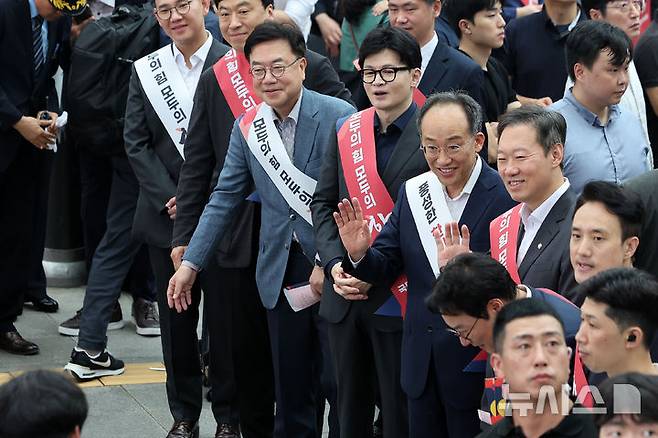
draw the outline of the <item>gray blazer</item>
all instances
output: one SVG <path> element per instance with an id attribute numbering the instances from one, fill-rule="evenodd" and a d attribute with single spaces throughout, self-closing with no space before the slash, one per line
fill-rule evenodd
<path id="1" fill-rule="evenodd" d="M 266 308 L 271 309 L 275 306 L 280 293 L 288 259 L 292 236 L 294 230 L 311 264 L 316 252 L 312 227 L 291 209 L 249 149 L 239 127 L 240 117 L 234 125 L 226 158 L 217 184 L 203 213 L 183 258 L 203 268 L 209 261 L 220 239 L 228 229 L 235 209 L 249 193 L 253 183 L 261 199 L 262 205 L 262 224 L 260 229 L 259 250 L 256 271 L 256 278 L 262 302 Z M 327 147 L 335 133 L 336 120 L 353 113 L 355 109 L 345 101 L 304 89 L 295 136 L 293 160 L 294 165 L 316 181 L 319 177 L 321 164 L 324 160 Z"/>

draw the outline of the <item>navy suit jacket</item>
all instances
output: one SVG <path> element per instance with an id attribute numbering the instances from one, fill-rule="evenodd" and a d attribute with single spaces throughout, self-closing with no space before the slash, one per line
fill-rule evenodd
<path id="1" fill-rule="evenodd" d="M 67 45 L 68 31 L 70 27 L 70 19 L 63 17 L 53 22 L 48 22 L 48 53 L 39 78 L 33 79 L 32 25 L 28 0 L 0 0 L 0 172 L 7 168 L 14 158 L 19 145 L 24 139 L 12 126 L 23 116 L 36 117 L 37 112 L 46 109 L 46 97 L 49 97 L 49 110 L 58 111 L 57 97 L 52 77 L 61 63 Z"/>
<path id="2" fill-rule="evenodd" d="M 347 259 L 343 261 L 343 268 L 365 281 L 380 285 L 384 280 L 388 284 L 402 273 L 406 273 L 408 280 L 408 299 L 403 331 L 401 383 L 408 397 L 417 398 L 423 393 L 429 373 L 433 347 L 441 351 L 442 359 L 437 365 L 440 370 L 439 381 L 441 394 L 450 394 L 451 399 L 443 401 L 459 408 L 468 408 L 478 405 L 483 388 L 483 373 L 473 376 L 466 376 L 463 370 L 478 353 L 479 349 L 471 347 L 463 348 L 457 337 L 447 332 L 447 327 L 440 315 L 431 313 L 425 303 L 426 297 L 430 294 L 435 278 L 422 246 L 403 185 L 400 191 L 392 214 L 364 258 L 355 269 Z M 483 162 L 482 171 L 469 198 L 459 223 L 468 225 L 471 235 L 471 247 L 474 251 L 485 252 L 489 251 L 489 222 L 516 204 L 508 195 L 498 174 Z"/>

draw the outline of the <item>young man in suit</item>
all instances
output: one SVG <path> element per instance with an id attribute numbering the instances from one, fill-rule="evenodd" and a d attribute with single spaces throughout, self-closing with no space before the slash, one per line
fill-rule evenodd
<path id="1" fill-rule="evenodd" d="M 439 316 L 431 314 L 424 303 L 438 274 L 437 248 L 432 232 L 453 221 L 468 225 L 473 230 L 472 239 L 474 250 L 486 252 L 489 248 L 489 222 L 514 203 L 506 192 L 499 176 L 477 156 L 484 141 L 480 106 L 465 93 L 445 92 L 434 95 L 427 100 L 418 117 L 422 148 L 430 171 L 408 180 L 401 188 L 394 209 L 373 244 L 369 227 L 373 213 L 366 198 L 343 199 L 334 215 L 342 242 L 347 254 L 341 265 L 347 273 L 367 282 L 388 287 L 395 283 L 394 293 L 406 307 L 402 347 L 401 382 L 408 399 L 409 421 L 409 437 L 458 437 L 475 435 L 479 429 L 477 418 L 473 414 L 478 407 L 483 388 L 484 372 L 462 372 L 479 352 L 474 348 L 464 349 L 446 330 L 447 326 Z M 364 298 L 365 294 L 357 288 L 346 284 L 344 288 L 356 298 Z M 401 284 L 400 274 L 405 274 L 409 284 Z M 334 278 L 340 287 L 343 283 Z"/>
<path id="2" fill-rule="evenodd" d="M 52 77 L 61 62 L 70 21 L 62 16 L 79 13 L 86 4 L 85 0 L 1 0 L 0 4 L 0 142 L 2 149 L 0 156 L 0 200 L 4 208 L 0 216 L 0 248 L 0 272 L 4 282 L 0 290 L 0 349 L 16 354 L 28 355 L 40 352 L 37 345 L 22 338 L 13 323 L 21 312 L 33 265 L 32 251 L 36 244 L 33 230 L 38 217 L 45 214 L 47 197 L 44 192 L 46 171 L 50 152 L 43 150 L 56 140 L 57 97 Z M 48 111 L 50 120 L 39 120 L 36 114 L 41 111 Z"/>
<path id="3" fill-rule="evenodd" d="M 312 438 L 318 434 L 317 406 L 319 393 L 316 382 L 323 382 L 322 391 L 334 407 L 332 383 L 333 374 L 327 346 L 326 327 L 318 314 L 318 303 L 295 312 L 283 289 L 302 282 L 311 282 L 301 289 L 291 287 L 292 293 L 321 294 L 322 270 L 314 268 L 315 247 L 309 205 L 330 138 L 334 135 L 335 120 L 352 113 L 354 109 L 346 102 L 308 90 L 302 86 L 306 71 L 306 49 L 303 37 L 297 29 L 271 22 L 259 25 L 245 41 L 244 53 L 249 63 L 255 93 L 264 101 L 236 120 L 225 162 L 216 187 L 203 213 L 178 270 L 170 281 L 168 292 L 169 305 L 180 311 L 186 310 L 192 302 L 192 288 L 198 271 L 206 266 L 214 256 L 217 244 L 230 228 L 235 209 L 256 186 L 262 205 L 262 221 L 256 277 L 261 299 L 266 308 L 275 374 L 276 402 L 275 437 L 289 437 Z"/>
<path id="4" fill-rule="evenodd" d="M 529 105 L 509 112 L 501 117 L 498 127 L 499 140 L 497 157 L 498 171 L 511 197 L 520 204 L 499 217 L 491 225 L 491 255 L 507 268 L 515 282 L 538 288 L 546 288 L 559 292 L 568 298 L 573 298 L 574 278 L 569 256 L 569 241 L 571 233 L 571 213 L 576 197 L 562 171 L 566 133 L 566 122 L 560 114 L 535 105 Z"/>
<path id="5" fill-rule="evenodd" d="M 205 289 L 215 291 L 222 304 L 214 309 L 216 322 L 223 325 L 223 335 L 220 339 L 224 360 L 213 364 L 216 373 L 226 384 L 222 387 L 237 403 L 239 393 L 242 434 L 254 433 L 267 436 L 272 430 L 274 394 L 273 378 L 265 312 L 260 301 L 255 280 L 255 267 L 258 250 L 258 230 L 260 226 L 260 205 L 257 196 L 253 196 L 236 207 L 232 226 L 218 246 L 217 254 L 201 275 L 206 283 Z M 216 3 L 221 33 L 231 50 L 216 64 L 201 75 L 185 144 L 185 161 L 180 172 L 176 197 L 177 215 L 175 221 L 172 241 L 174 266 L 178 267 L 182 254 L 188 244 L 224 163 L 234 121 L 251 105 L 261 101 L 253 92 L 253 81 L 243 50 L 245 42 L 255 27 L 272 18 L 272 0 L 221 0 Z M 307 68 L 304 84 L 308 89 L 347 100 L 351 97 L 326 58 L 306 50 Z M 235 84 L 222 78 L 236 77 Z"/>
<path id="6" fill-rule="evenodd" d="M 391 200 L 389 214 L 403 181 L 428 170 L 427 164 L 418 145 L 420 141 L 416 125 L 418 108 L 412 99 L 420 74 L 421 57 L 419 45 L 408 33 L 396 28 L 376 28 L 364 39 L 359 50 L 359 60 L 363 85 L 373 107 L 347 119 L 339 120 L 336 127 L 337 135 L 332 138 L 311 205 L 318 252 L 325 271 L 325 281 L 320 313 L 329 323 L 329 337 L 333 359 L 337 370 L 339 422 L 342 438 L 368 436 L 371 432 L 376 391 L 381 395 L 384 437 L 403 437 L 408 435 L 406 399 L 400 386 L 400 353 L 402 334 L 402 315 L 382 315 L 378 310 L 392 295 L 386 285 L 373 288 L 357 279 L 344 273 L 340 265 L 344 252 L 333 215 L 340 200 L 359 195 L 350 167 L 354 167 L 352 158 L 344 153 L 352 148 L 343 144 L 351 138 L 343 132 L 355 123 L 352 118 L 362 118 L 363 160 L 371 164 L 367 178 L 370 182 L 376 181 L 384 196 Z M 338 285 L 339 280 L 344 286 L 359 287 L 365 299 L 359 300 Z M 378 378 L 372 379 L 374 368 Z"/>

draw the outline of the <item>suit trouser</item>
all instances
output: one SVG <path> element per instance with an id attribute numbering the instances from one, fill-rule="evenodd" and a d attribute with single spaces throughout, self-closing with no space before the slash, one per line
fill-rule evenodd
<path id="1" fill-rule="evenodd" d="M 91 272 L 91 266 L 94 254 L 105 233 L 107 213 L 112 191 L 113 171 L 113 158 L 109 156 L 101 156 L 78 145 L 78 156 L 79 160 L 81 193 L 80 211 L 87 272 Z M 137 254 L 123 283 L 123 289 L 128 291 L 136 298 L 142 298 L 149 301 L 156 301 L 156 294 L 153 276 L 148 257 L 148 249 L 144 244 Z"/>
<path id="2" fill-rule="evenodd" d="M 318 314 L 319 303 L 298 312 L 293 311 L 283 293 L 281 291 L 276 307 L 267 310 L 267 314 L 274 369 L 276 408 L 274 438 L 319 438 L 321 434 L 323 408 L 325 398 L 329 401 L 330 407 L 329 419 L 330 437 L 338 437 L 337 417 L 335 413 L 336 399 L 335 375 L 331 364 L 326 323 Z M 284 278 L 283 285 L 292 285 L 304 282 L 308 282 L 313 266 L 300 249 L 299 244 L 292 244 Z"/>
<path id="3" fill-rule="evenodd" d="M 408 397 L 409 415 L 409 436 L 415 438 L 472 438 L 480 433 L 479 419 L 476 411 L 480 406 L 482 391 L 471 394 L 449 394 L 440 384 L 440 370 L 437 364 L 441 354 L 433 348 L 426 385 L 421 396 L 415 399 Z M 471 395 L 471 408 L 457 408 L 451 398 L 468 399 Z M 463 378 L 484 383 L 484 373 L 473 373 L 463 372 Z M 462 400 L 457 404 L 464 405 L 464 401 Z"/>
<path id="4" fill-rule="evenodd" d="M 6 169 L 0 171 L 0 277 L 2 281 L 0 288 L 0 332 L 13 330 L 13 323 L 22 311 L 24 293 L 29 278 L 30 268 L 33 227 L 37 195 L 37 185 L 39 164 L 44 160 L 47 151 L 40 151 L 26 141 L 21 140 L 15 158 Z M 45 210 L 40 213 L 45 214 Z"/>
<path id="5" fill-rule="evenodd" d="M 344 319 L 338 323 L 329 323 L 329 338 L 338 384 L 338 404 L 341 438 L 359 438 L 372 436 L 373 419 L 377 389 L 379 389 L 383 427 L 383 437 L 388 438 L 402 438 L 408 436 L 407 399 L 400 384 L 402 324 L 401 318 L 374 315 L 365 301 L 352 303 L 348 312 Z"/>
<path id="6" fill-rule="evenodd" d="M 106 231 L 94 254 L 86 290 L 80 322 L 79 347 L 90 350 L 102 351 L 108 342 L 106 334 L 113 307 L 120 295 L 124 279 L 143 244 L 132 238 L 131 229 L 139 191 L 138 182 L 126 157 L 113 157 L 113 173 L 111 193 L 108 205 Z"/>

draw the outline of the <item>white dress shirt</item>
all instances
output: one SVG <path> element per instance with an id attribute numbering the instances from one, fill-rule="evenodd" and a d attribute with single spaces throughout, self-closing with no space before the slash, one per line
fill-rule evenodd
<path id="1" fill-rule="evenodd" d="M 517 266 L 520 266 L 530 246 L 544 221 L 556 203 L 567 190 L 570 186 L 568 179 L 564 177 L 564 182 L 555 192 L 533 211 L 528 208 L 527 204 L 523 204 L 520 211 L 521 218 L 525 231 L 524 235 L 520 244 L 517 256 Z"/>
<path id="2" fill-rule="evenodd" d="M 461 192 L 454 198 L 450 197 L 444 185 L 442 185 L 443 193 L 451 216 L 455 221 L 459 222 L 472 191 L 481 173 L 482 167 L 482 163 L 480 157 L 478 156 L 475 163 L 468 180 Z"/>
<path id="3" fill-rule="evenodd" d="M 434 32 L 432 39 L 421 48 L 421 58 L 422 56 L 421 65 L 421 75 L 419 81 L 422 77 L 436 48 L 439 42 L 436 32 Z"/>
<path id="4" fill-rule="evenodd" d="M 213 42 L 213 38 L 210 33 L 206 29 L 207 38 L 203 45 L 189 58 L 191 68 L 186 65 L 184 56 L 179 50 L 174 43 L 172 43 L 174 58 L 179 71 L 191 96 L 194 96 L 199 79 L 206 59 Z"/>

